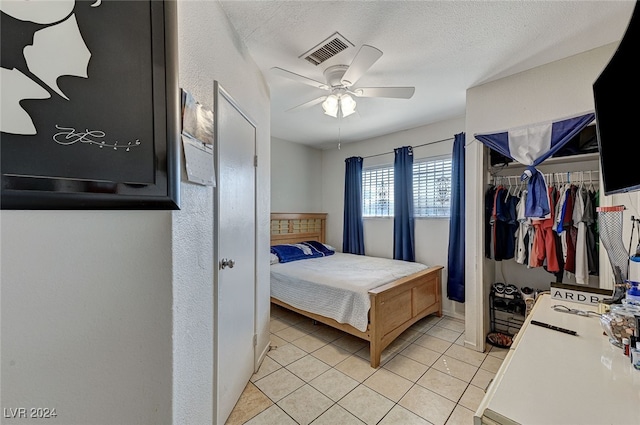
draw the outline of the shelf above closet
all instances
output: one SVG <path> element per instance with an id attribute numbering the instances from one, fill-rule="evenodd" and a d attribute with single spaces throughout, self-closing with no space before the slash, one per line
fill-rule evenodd
<path id="1" fill-rule="evenodd" d="M 546 178 L 554 177 L 559 180 L 549 180 L 552 181 L 570 182 L 577 181 L 590 181 L 597 185 L 599 180 L 599 172 L 600 166 L 598 153 L 583 154 L 561 157 L 553 157 L 549 158 L 535 168 L 544 174 Z M 515 162 L 498 166 L 494 166 L 487 170 L 486 181 L 491 184 L 497 179 L 504 178 L 513 179 L 513 183 L 518 183 L 523 172 L 524 172 L 528 166 Z"/>
<path id="2" fill-rule="evenodd" d="M 550 157 L 536 167 L 539 168 L 549 165 L 553 165 L 560 164 L 564 165 L 572 163 L 584 163 L 593 161 L 598 163 L 599 159 L 599 153 L 591 153 L 567 156 L 559 157 Z M 524 170 L 528 166 L 515 162 L 510 163 L 491 167 L 490 168 L 491 173 L 496 174 L 503 170 L 509 170 L 509 174 L 515 170 Z"/>

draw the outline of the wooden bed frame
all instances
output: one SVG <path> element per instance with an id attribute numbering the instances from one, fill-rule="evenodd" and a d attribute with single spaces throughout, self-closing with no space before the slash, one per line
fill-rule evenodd
<path id="1" fill-rule="evenodd" d="M 407 329 L 421 319 L 434 313 L 442 317 L 441 278 L 442 266 L 433 266 L 428 269 L 380 286 L 369 291 L 371 306 L 369 314 L 369 324 L 365 333 L 351 326 L 320 315 L 301 310 L 272 297 L 271 302 L 290 310 L 368 341 L 370 345 L 370 361 L 373 368 L 379 367 L 382 351 Z M 271 245 L 294 243 L 311 240 L 325 243 L 326 213 L 271 213 Z"/>

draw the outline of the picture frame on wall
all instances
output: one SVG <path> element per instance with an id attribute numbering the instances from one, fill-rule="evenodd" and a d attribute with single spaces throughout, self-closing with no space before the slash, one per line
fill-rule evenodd
<path id="1" fill-rule="evenodd" d="M 0 2 L 2 50 L 0 77 L 2 104 L 0 111 L 0 139 L 1 209 L 179 209 L 180 157 L 180 91 L 178 84 L 176 0 L 138 0 L 132 1 L 32 0 Z"/>

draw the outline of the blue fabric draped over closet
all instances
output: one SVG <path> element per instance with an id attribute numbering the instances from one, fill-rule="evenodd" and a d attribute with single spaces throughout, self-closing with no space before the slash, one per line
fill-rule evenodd
<path id="1" fill-rule="evenodd" d="M 344 213 L 343 220 L 343 253 L 349 253 L 363 255 L 365 254 L 364 243 L 362 210 L 363 212 L 362 199 L 362 177 L 363 157 L 349 157 L 345 161 Z"/>
<path id="2" fill-rule="evenodd" d="M 522 176 L 521 180 L 528 180 L 528 194 L 525 207 L 525 216 L 542 218 L 551 212 L 547 193 L 547 186 L 543 175 L 534 167 L 555 153 L 595 119 L 595 113 L 588 113 L 556 121 L 549 121 L 510 129 L 506 131 L 484 134 L 475 134 L 475 138 L 492 149 L 524 165 L 528 166 Z"/>
<path id="3" fill-rule="evenodd" d="M 452 155 L 452 170 L 451 189 L 450 212 L 447 278 L 447 295 L 449 299 L 459 302 L 465 302 L 465 133 L 459 133 L 454 136 L 453 150 Z"/>
<path id="4" fill-rule="evenodd" d="M 394 167 L 394 259 L 409 261 L 415 261 L 414 222 L 413 181 L 413 154 L 412 147 L 408 146 L 398 148 L 394 149 L 395 154 Z"/>

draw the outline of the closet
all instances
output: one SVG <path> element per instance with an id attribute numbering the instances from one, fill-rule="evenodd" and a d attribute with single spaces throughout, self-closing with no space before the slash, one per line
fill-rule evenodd
<path id="1" fill-rule="evenodd" d="M 527 166 L 506 160 L 494 151 L 490 151 L 486 167 L 487 176 L 484 197 L 483 233 L 484 237 L 483 255 L 493 270 L 493 282 L 484 281 L 490 292 L 494 282 L 515 285 L 518 289 L 526 288 L 533 289 L 534 293 L 549 290 L 551 282 L 586 285 L 592 287 L 600 287 L 600 265 L 607 266 L 600 256 L 596 208 L 601 202 L 600 188 L 599 155 L 584 142 L 581 147 L 549 158 L 536 167 L 543 175 L 549 190 L 547 195 L 552 215 L 546 219 L 526 217 L 524 205 L 529 194 L 527 184 L 521 177 Z M 490 331 L 500 331 L 510 334 L 516 333 L 523 319 L 519 311 L 504 314 L 494 310 L 494 299 L 489 300 Z M 592 125 L 580 132 L 583 139 L 595 134 Z"/>

